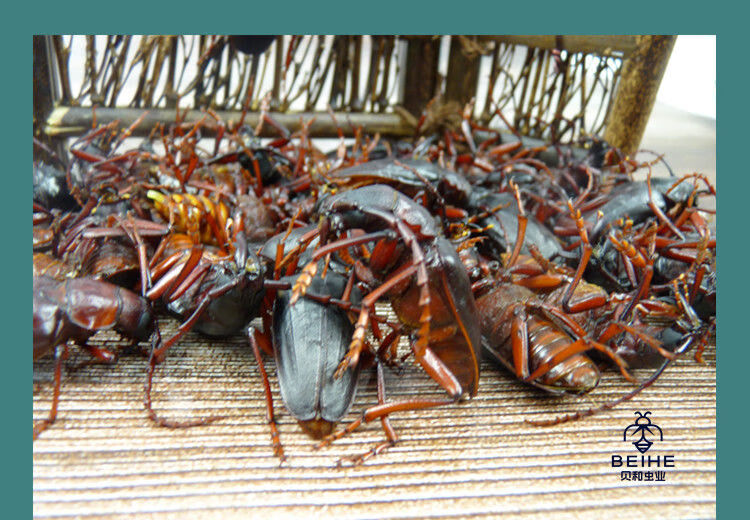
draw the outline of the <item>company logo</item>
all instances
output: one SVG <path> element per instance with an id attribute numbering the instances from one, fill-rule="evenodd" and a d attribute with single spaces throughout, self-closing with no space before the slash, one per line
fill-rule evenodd
<path id="1" fill-rule="evenodd" d="M 629 438 L 636 439 L 631 442 L 641 454 L 646 453 L 651 447 L 653 443 L 650 439 L 655 437 L 657 431 L 659 436 L 658 440 L 663 442 L 663 433 L 661 429 L 658 425 L 652 423 L 648 415 L 652 414 L 649 410 L 642 414 L 639 410 L 634 413 L 639 416 L 634 423 L 626 427 L 623 434 L 623 441 L 627 442 Z"/>
<path id="2" fill-rule="evenodd" d="M 620 469 L 620 481 L 653 481 L 658 482 L 666 480 L 668 469 L 675 468 L 675 456 L 671 454 L 645 455 L 656 441 L 664 441 L 662 429 L 649 418 L 651 411 L 642 412 L 636 410 L 635 414 L 637 417 L 634 422 L 626 427 L 622 434 L 622 441 L 630 443 L 637 449 L 640 455 L 632 454 L 632 451 L 621 454 L 611 454 L 610 467 Z"/>

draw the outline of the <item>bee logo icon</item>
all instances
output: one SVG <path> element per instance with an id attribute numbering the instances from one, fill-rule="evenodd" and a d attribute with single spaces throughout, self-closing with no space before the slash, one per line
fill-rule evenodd
<path id="1" fill-rule="evenodd" d="M 623 441 L 627 441 L 629 436 L 631 439 L 641 434 L 636 440 L 631 442 L 641 454 L 649 450 L 653 442 L 647 438 L 657 434 L 654 430 L 658 431 L 660 441 L 664 440 L 661 428 L 655 424 L 652 424 L 651 419 L 647 416 L 651 414 L 649 410 L 644 413 L 637 411 L 634 413 L 639 416 L 634 423 L 630 425 L 624 430 Z"/>

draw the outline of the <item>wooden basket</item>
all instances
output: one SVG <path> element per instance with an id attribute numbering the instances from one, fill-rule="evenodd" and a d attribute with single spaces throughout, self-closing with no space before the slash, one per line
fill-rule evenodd
<path id="1" fill-rule="evenodd" d="M 212 108 L 225 120 L 237 120 L 246 103 L 251 112 L 246 122 L 255 124 L 264 99 L 273 116 L 292 131 L 314 118 L 309 134 L 320 137 L 336 137 L 338 128 L 328 111 L 329 106 L 346 135 L 351 135 L 356 127 L 390 136 L 412 136 L 422 113 L 436 125 L 454 122 L 469 102 L 473 102 L 474 117 L 483 124 L 507 129 L 498 112 L 524 135 L 568 143 L 586 135 L 599 135 L 630 154 L 638 147 L 676 36 L 278 36 L 262 55 L 242 54 L 227 36 L 34 36 L 34 127 L 37 138 L 52 140 L 83 133 L 95 118 L 102 124 L 117 119 L 127 126 L 148 110 L 148 115 L 137 131 L 148 133 L 155 124 L 176 121 L 175 109 L 190 109 L 187 120 L 203 118 L 202 110 Z"/>

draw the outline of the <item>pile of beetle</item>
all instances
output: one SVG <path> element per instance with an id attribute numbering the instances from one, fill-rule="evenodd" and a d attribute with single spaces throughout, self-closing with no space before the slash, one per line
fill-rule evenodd
<path id="1" fill-rule="evenodd" d="M 553 393 L 583 394 L 597 387 L 601 367 L 612 366 L 633 384 L 633 391 L 596 409 L 549 421 L 553 425 L 612 407 L 652 384 L 672 360 L 691 349 L 698 360 L 715 327 L 716 239 L 700 197 L 715 197 L 715 189 L 703 175 L 651 177 L 652 163 L 638 163 L 598 140 L 590 139 L 581 146 L 529 145 L 519 136 L 482 128 L 465 117 L 459 128 L 399 141 L 370 136 L 355 128 L 355 141 L 324 155 L 307 135 L 307 125 L 293 135 L 263 112 L 259 128 L 226 124 L 210 111 L 199 121 L 158 127 L 134 149 L 120 151 L 134 127 L 98 126 L 70 144 L 66 158 L 57 156 L 35 139 L 35 148 L 53 159 L 34 163 L 34 235 L 33 328 L 34 360 L 52 354 L 56 357 L 53 401 L 49 417 L 34 426 L 34 439 L 56 419 L 63 360 L 71 343 L 89 352 L 97 361 L 115 363 L 118 353 L 87 342 L 98 331 L 113 330 L 149 355 L 144 402 L 150 418 L 161 426 L 184 427 L 214 422 L 218 417 L 179 422 L 161 417 L 152 409 L 151 384 L 155 368 L 189 329 L 212 338 L 246 333 L 262 374 L 274 452 L 284 459 L 262 352 L 273 356 L 283 401 L 305 431 L 325 445 L 355 430 L 360 424 L 380 419 L 387 439 L 352 462 L 361 462 L 394 444 L 398 437 L 388 421 L 389 414 L 449 404 L 478 394 L 480 355 L 496 360 L 519 379 Z M 400 366 L 411 357 L 448 395 L 441 400 L 386 401 L 383 366 Z M 352 405 L 360 369 L 376 367 L 379 401 L 343 430 L 334 428 Z M 167 313 L 180 321 L 176 334 L 164 339 L 159 332 L 157 317 Z M 262 141 L 257 137 L 267 124 L 279 137 Z M 649 367 L 652 375 L 638 382 L 630 371 Z M 397 349 L 402 337 L 410 339 L 407 356 Z M 392 309 L 391 317 L 377 314 L 385 303 Z M 249 326 L 258 317 L 263 327 Z"/>

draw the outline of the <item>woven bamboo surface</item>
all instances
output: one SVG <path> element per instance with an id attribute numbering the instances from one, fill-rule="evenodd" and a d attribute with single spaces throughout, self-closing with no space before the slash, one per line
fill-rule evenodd
<path id="1" fill-rule="evenodd" d="M 280 402 L 272 359 L 268 361 L 287 461 L 281 469 L 271 450 L 260 377 L 251 351 L 242 338 L 208 342 L 190 333 L 158 368 L 155 390 L 156 408 L 172 419 L 220 414 L 227 418 L 212 425 L 188 430 L 170 430 L 154 426 L 147 418 L 142 405 L 146 359 L 138 354 L 123 356 L 115 366 L 86 366 L 65 374 L 58 421 L 33 444 L 35 517 L 109 517 L 123 514 L 142 517 L 389 518 L 494 516 L 507 511 L 526 518 L 714 518 L 716 509 L 716 347 L 709 347 L 703 366 L 687 356 L 669 367 L 658 382 L 630 402 L 579 422 L 544 428 L 527 425 L 523 419 L 552 417 L 610 400 L 630 388 L 617 373 L 609 372 L 590 398 L 552 397 L 515 381 L 502 370 L 484 362 L 479 395 L 471 401 L 457 405 L 392 416 L 391 422 L 401 437 L 398 445 L 358 467 L 334 467 L 339 457 L 363 453 L 384 437 L 378 421 L 318 452 Z M 675 455 L 675 467 L 665 469 L 665 481 L 621 481 L 620 468 L 611 468 L 611 455 L 639 455 L 630 442 L 623 442 L 623 430 L 635 420 L 634 410 L 651 410 L 653 422 L 662 428 L 664 441 L 655 443 L 647 455 Z M 388 373 L 388 399 L 415 397 L 442 398 L 441 391 L 410 362 L 402 374 Z M 45 417 L 51 400 L 52 360 L 35 363 L 34 420 Z M 374 377 L 362 381 L 349 420 L 377 401 Z M 67 365 L 85 361 L 87 354 L 74 352 Z M 98 336 L 106 344 L 117 343 L 113 336 Z"/>

